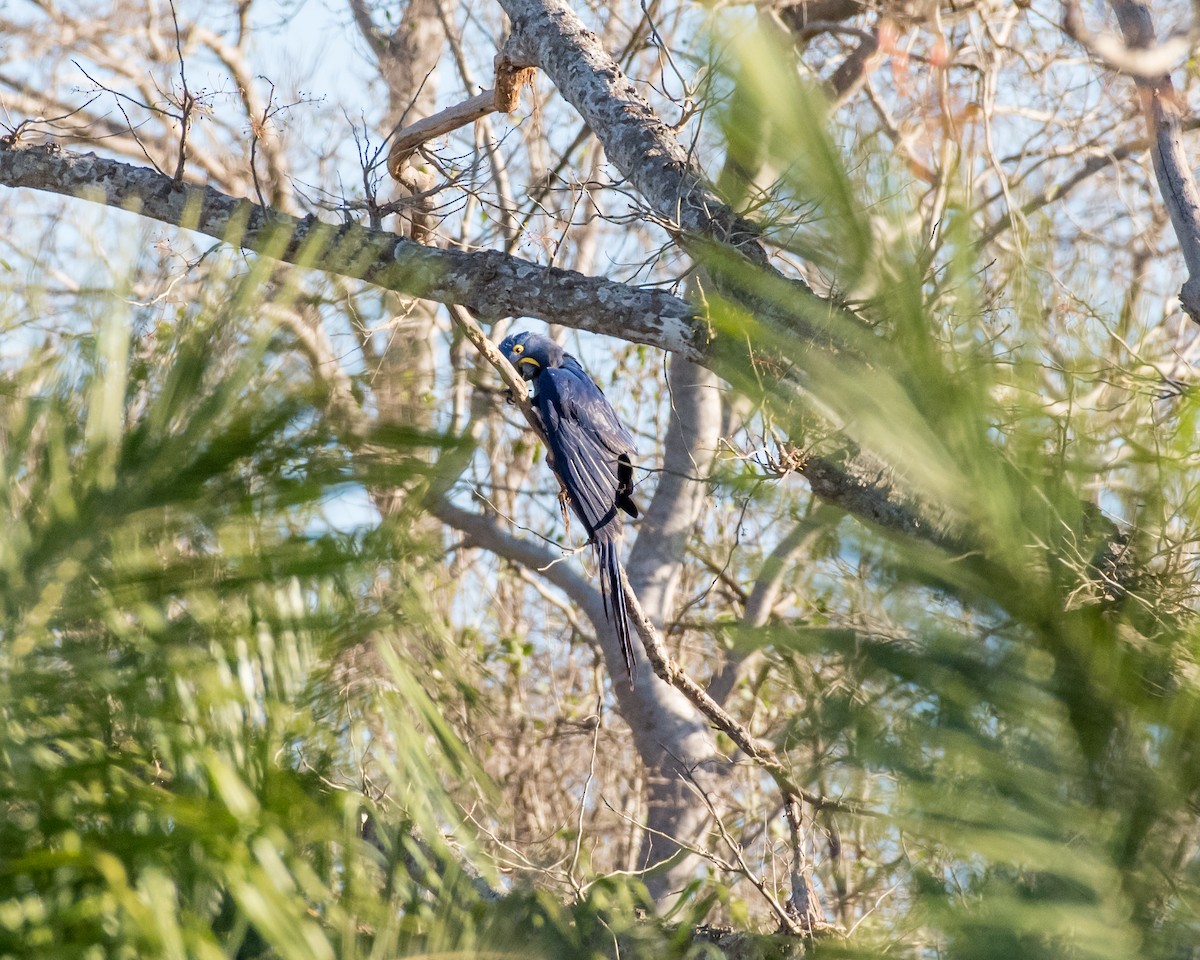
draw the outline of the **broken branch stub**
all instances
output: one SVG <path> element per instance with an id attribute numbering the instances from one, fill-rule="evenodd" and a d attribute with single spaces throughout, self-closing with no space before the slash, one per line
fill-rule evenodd
<path id="1" fill-rule="evenodd" d="M 494 57 L 495 87 L 411 124 L 396 133 L 388 157 L 387 168 L 393 178 L 401 182 L 405 181 L 404 165 L 409 157 L 424 143 L 474 122 L 493 112 L 511 113 L 518 108 L 521 89 L 527 85 L 532 85 L 535 68 L 519 64 L 503 52 Z"/>
<path id="2" fill-rule="evenodd" d="M 524 86 L 532 86 L 536 68 L 531 66 L 525 66 L 513 61 L 509 55 L 502 52 L 495 57 L 494 64 L 496 83 L 494 94 L 494 108 L 497 112 L 510 113 L 515 111 L 519 105 L 520 93 Z"/>

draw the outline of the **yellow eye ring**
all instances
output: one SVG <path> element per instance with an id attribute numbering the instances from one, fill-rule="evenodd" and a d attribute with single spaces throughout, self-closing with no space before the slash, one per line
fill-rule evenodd
<path id="1" fill-rule="evenodd" d="M 524 346 L 521 344 L 515 344 L 512 349 L 514 353 L 519 354 L 524 353 Z"/>

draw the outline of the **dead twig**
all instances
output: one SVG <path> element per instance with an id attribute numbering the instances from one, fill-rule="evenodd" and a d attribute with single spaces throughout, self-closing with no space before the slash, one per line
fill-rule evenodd
<path id="1" fill-rule="evenodd" d="M 181 82 L 180 109 L 180 133 L 177 162 L 174 178 L 176 185 L 183 182 L 187 151 L 187 141 L 196 100 L 189 90 L 186 75 L 180 28 L 174 0 L 170 0 L 170 8 L 175 34 L 175 47 L 179 65 L 179 74 Z"/>
<path id="2" fill-rule="evenodd" d="M 424 143 L 474 122 L 493 112 L 512 113 L 519 104 L 520 91 L 524 86 L 532 84 L 534 68 L 521 65 L 502 51 L 495 59 L 495 86 L 465 101 L 442 110 L 435 114 L 412 123 L 395 134 L 388 156 L 387 169 L 394 179 L 402 182 L 404 163 Z"/>

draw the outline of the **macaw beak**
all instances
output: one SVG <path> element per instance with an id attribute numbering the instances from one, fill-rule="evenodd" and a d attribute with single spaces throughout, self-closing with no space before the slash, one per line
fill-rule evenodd
<path id="1" fill-rule="evenodd" d="M 520 370 L 522 364 L 531 364 L 534 369 L 531 371 L 521 370 L 523 377 L 524 375 L 528 379 L 530 375 L 540 369 L 540 364 L 536 359 L 526 356 L 527 357 L 522 357 L 517 360 L 517 368 Z"/>

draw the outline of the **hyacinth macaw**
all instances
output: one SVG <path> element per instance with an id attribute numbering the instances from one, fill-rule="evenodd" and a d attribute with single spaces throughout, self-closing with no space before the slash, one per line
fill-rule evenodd
<path id="1" fill-rule="evenodd" d="M 634 657 L 618 552 L 622 531 L 621 510 L 636 519 L 639 511 L 631 498 L 633 486 L 632 457 L 635 453 L 631 437 L 601 390 L 574 357 L 549 337 L 530 332 L 519 332 L 504 339 L 498 348 L 534 388 L 533 405 L 540 416 L 550 451 L 549 462 L 566 493 L 573 511 L 588 532 L 600 567 L 600 587 L 606 615 L 616 628 L 631 687 L 634 681 Z"/>

